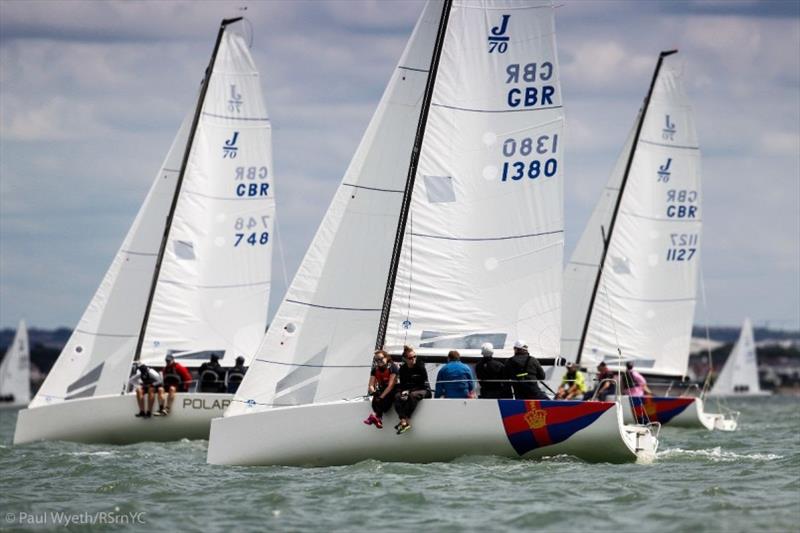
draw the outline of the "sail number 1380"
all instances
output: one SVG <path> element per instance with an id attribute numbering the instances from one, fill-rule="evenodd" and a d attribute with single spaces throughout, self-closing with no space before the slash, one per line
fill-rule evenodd
<path id="1" fill-rule="evenodd" d="M 501 181 L 505 182 L 509 180 L 517 181 L 525 177 L 532 179 L 543 177 L 553 177 L 558 171 L 558 162 L 556 158 L 547 156 L 556 154 L 558 146 L 558 134 L 552 135 L 541 135 L 537 137 L 527 137 L 518 139 L 509 138 L 504 141 L 502 147 L 502 154 L 508 160 L 503 163 Z"/>

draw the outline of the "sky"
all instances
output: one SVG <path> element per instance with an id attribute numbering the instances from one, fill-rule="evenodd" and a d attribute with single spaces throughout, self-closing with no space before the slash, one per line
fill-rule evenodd
<path id="1" fill-rule="evenodd" d="M 21 317 L 34 327 L 74 327 L 94 293 L 139 208 L 185 113 L 192 108 L 222 18 L 245 14 L 253 28 L 252 53 L 259 69 L 273 128 L 274 175 L 281 247 L 275 257 L 271 311 L 275 310 L 310 241 L 355 150 L 424 4 L 416 0 L 389 0 L 218 2 L 129 1 L 125 2 L 0 0 L 0 327 L 13 327 Z M 694 106 L 703 158 L 703 279 L 706 299 L 699 298 L 695 323 L 736 326 L 748 315 L 756 325 L 800 330 L 800 1 L 581 1 L 561 0 L 555 16 L 565 115 L 565 250 L 568 258 L 608 177 L 645 94 L 660 50 L 678 48 L 686 64 L 687 90 Z"/>

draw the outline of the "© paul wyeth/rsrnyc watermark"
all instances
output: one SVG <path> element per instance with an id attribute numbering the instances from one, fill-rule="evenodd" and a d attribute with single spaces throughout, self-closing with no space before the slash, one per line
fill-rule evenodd
<path id="1" fill-rule="evenodd" d="M 5 512 L 1 515 L 4 522 L 0 526 L 44 526 L 65 527 L 77 525 L 146 525 L 146 512 L 122 511 L 117 507 L 110 511 L 85 511 L 81 512 L 65 511 L 31 511 Z"/>

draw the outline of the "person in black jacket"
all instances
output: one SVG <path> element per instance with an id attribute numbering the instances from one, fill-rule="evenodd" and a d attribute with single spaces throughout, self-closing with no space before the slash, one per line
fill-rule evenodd
<path id="1" fill-rule="evenodd" d="M 428 382 L 428 375 L 423 363 L 417 363 L 415 350 L 410 346 L 405 346 L 403 353 L 404 361 L 398 372 L 399 381 L 398 390 L 395 397 L 395 409 L 401 421 L 395 427 L 398 435 L 407 432 L 411 427 L 409 421 L 419 401 L 431 395 Z"/>
<path id="2" fill-rule="evenodd" d="M 513 398 L 511 387 L 503 363 L 493 358 L 493 344 L 486 342 L 481 347 L 481 352 L 483 356 L 483 360 L 477 363 L 475 368 L 476 374 L 480 387 L 480 393 L 479 398 L 484 399 L 496 399 Z"/>
<path id="3" fill-rule="evenodd" d="M 220 357 L 216 352 L 211 352 L 209 361 L 202 364 L 198 370 L 200 379 L 199 388 L 199 392 L 225 392 L 224 378 L 225 372 L 219 362 Z"/>
<path id="4" fill-rule="evenodd" d="M 506 361 L 505 368 L 507 374 L 511 380 L 515 399 L 538 399 L 545 400 L 549 399 L 540 389 L 538 385 L 538 381 L 543 381 L 546 377 L 543 369 L 537 359 L 529 354 L 525 341 L 517 340 L 514 346 L 514 355 Z"/>

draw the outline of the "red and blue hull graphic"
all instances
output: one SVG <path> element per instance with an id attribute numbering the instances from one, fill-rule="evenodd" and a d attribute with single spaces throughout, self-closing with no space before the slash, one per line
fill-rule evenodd
<path id="1" fill-rule="evenodd" d="M 505 431 L 510 443 L 516 452 L 521 456 L 535 449 L 565 441 L 574 434 L 592 424 L 605 412 L 614 406 L 614 402 L 552 401 L 528 400 L 498 400 L 499 407 Z"/>
<path id="2" fill-rule="evenodd" d="M 666 424 L 675 417 L 683 412 L 687 407 L 693 403 L 695 399 L 691 397 L 629 397 L 634 418 L 640 424 L 646 424 L 650 422 L 658 422 L 663 425 Z"/>

